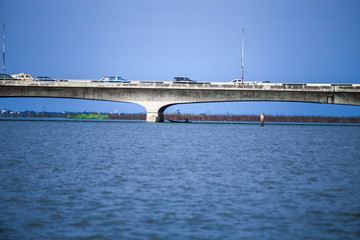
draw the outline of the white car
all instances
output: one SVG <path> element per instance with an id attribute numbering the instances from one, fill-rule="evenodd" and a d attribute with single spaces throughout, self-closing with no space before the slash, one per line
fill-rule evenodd
<path id="1" fill-rule="evenodd" d="M 275 83 L 268 81 L 263 81 L 256 83 L 259 85 L 283 85 L 280 83 Z"/>
<path id="2" fill-rule="evenodd" d="M 131 82 L 127 80 L 122 78 L 123 77 L 117 76 L 107 76 L 102 78 L 101 77 L 100 81 L 111 82 L 127 83 L 129 83 Z"/>
<path id="3" fill-rule="evenodd" d="M 252 84 L 253 85 L 256 83 L 254 82 L 243 82 L 243 80 L 241 79 L 235 79 L 230 82 L 236 84 L 251 85 Z"/>
<path id="4" fill-rule="evenodd" d="M 22 80 L 23 81 L 35 81 L 35 80 L 30 74 L 20 73 L 18 74 L 12 74 L 11 77 Z"/>
<path id="5" fill-rule="evenodd" d="M 271 82 L 269 81 L 260 81 L 262 82 L 257 83 L 261 85 L 262 84 L 271 84 Z"/>

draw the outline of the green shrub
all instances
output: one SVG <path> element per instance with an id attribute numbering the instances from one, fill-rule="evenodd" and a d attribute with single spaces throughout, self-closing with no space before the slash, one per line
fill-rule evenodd
<path id="1" fill-rule="evenodd" d="M 74 115 L 76 116 L 68 114 L 67 117 L 67 118 L 71 119 L 69 118 L 78 119 L 109 119 L 109 116 L 104 114 L 98 113 L 97 114 L 95 113 L 88 114 L 82 113 L 84 114 Z"/>

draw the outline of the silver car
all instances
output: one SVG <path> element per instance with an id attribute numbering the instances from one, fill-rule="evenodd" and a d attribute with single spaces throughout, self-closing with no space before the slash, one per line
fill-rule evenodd
<path id="1" fill-rule="evenodd" d="M 186 83 L 190 84 L 198 82 L 193 80 L 192 80 L 186 77 L 174 77 L 172 81 L 174 83 Z"/>

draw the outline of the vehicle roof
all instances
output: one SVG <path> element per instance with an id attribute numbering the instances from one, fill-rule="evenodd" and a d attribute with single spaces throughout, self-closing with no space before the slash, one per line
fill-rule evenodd
<path id="1" fill-rule="evenodd" d="M 31 77 L 31 74 L 20 73 L 18 74 L 11 74 L 14 75 L 18 75 L 16 76 L 23 75 L 30 75 Z"/>

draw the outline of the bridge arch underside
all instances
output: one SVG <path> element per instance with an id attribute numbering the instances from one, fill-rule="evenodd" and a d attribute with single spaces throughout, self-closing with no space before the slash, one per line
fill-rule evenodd
<path id="1" fill-rule="evenodd" d="M 137 88 L 79 87 L 19 86 L 4 86 L 0 88 L 0 97 L 37 97 L 60 98 L 84 99 L 134 103 L 143 106 L 147 112 L 147 122 L 160 122 L 164 121 L 164 112 L 167 107 L 178 104 L 197 103 L 222 102 L 257 101 L 292 102 L 322 103 L 329 104 L 360 105 L 360 98 L 359 93 L 355 92 L 306 91 L 296 91 L 252 90 L 238 89 L 234 90 L 204 89 L 176 88 Z"/>

